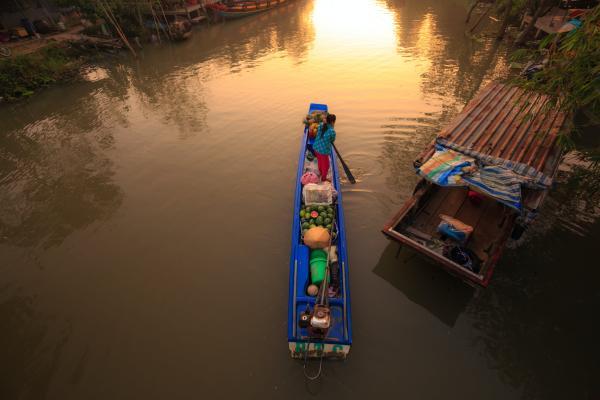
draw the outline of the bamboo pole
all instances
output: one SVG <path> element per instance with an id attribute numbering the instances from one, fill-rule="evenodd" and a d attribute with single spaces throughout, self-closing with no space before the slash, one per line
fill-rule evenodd
<path id="1" fill-rule="evenodd" d="M 168 30 L 170 40 L 173 40 L 173 36 L 169 22 L 167 19 L 164 9 L 162 5 L 162 1 L 160 0 L 158 0 L 158 3 L 162 12 L 165 23 L 167 27 L 167 32 Z M 176 15 L 175 18 L 176 20 Z"/>
<path id="2" fill-rule="evenodd" d="M 133 48 L 130 44 L 119 23 L 116 17 L 113 13 L 112 10 L 106 1 L 107 0 L 104 0 L 107 9 L 114 22 L 116 27 L 119 31 L 121 36 L 124 40 L 129 48 L 133 50 Z M 134 55 L 136 55 L 135 53 L 134 51 Z"/>
<path id="3" fill-rule="evenodd" d="M 151 1 L 149 1 L 149 5 L 151 10 L 157 33 L 158 41 L 160 43 L 162 43 L 160 35 L 159 21 L 155 11 L 154 8 L 154 7 Z"/>
<path id="4" fill-rule="evenodd" d="M 471 16 L 475 8 L 476 8 L 480 1 L 478 0 L 474 0 L 467 14 L 466 21 L 465 19 L 465 24 L 469 23 Z"/>
<path id="5" fill-rule="evenodd" d="M 103 0 L 97 0 L 97 4 L 99 5 L 109 21 L 113 26 L 117 32 L 124 44 L 125 44 L 135 57 L 137 57 L 137 54 L 124 34 L 114 16 L 110 10 L 108 5 L 103 4 Z"/>
<path id="6" fill-rule="evenodd" d="M 141 29 L 144 29 L 143 17 L 142 16 L 140 4 L 139 2 L 136 2 L 136 15 L 138 19 L 138 24 L 139 24 Z"/>

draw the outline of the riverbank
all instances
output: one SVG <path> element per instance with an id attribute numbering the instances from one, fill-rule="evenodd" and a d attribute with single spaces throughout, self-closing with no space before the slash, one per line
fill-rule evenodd
<path id="1" fill-rule="evenodd" d="M 105 54 L 96 48 L 89 48 L 84 40 L 77 43 L 62 42 L 51 44 L 30 53 L 17 55 L 10 58 L 0 59 L 0 102 L 11 102 L 29 97 L 43 88 L 56 83 L 62 83 L 77 79 L 79 69 L 85 64 L 100 57 Z"/>
<path id="2" fill-rule="evenodd" d="M 29 54 L 20 55 L 0 61 L 0 101 L 13 101 L 30 96 L 41 88 L 53 83 L 70 80 L 74 77 L 76 71 L 84 62 L 80 52 L 67 45 L 57 44 L 39 50 Z"/>

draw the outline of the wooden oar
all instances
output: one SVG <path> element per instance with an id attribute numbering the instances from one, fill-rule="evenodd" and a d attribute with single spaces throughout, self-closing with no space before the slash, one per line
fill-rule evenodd
<path id="1" fill-rule="evenodd" d="M 335 150 L 344 170 L 347 177 L 349 181 L 353 184 L 355 184 L 356 180 L 352 174 L 349 168 L 343 159 L 341 155 L 336 147 L 334 143 L 332 143 L 333 147 Z"/>

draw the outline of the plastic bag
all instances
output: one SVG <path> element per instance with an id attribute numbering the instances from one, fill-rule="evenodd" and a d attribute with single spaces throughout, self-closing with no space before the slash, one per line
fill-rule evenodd
<path id="1" fill-rule="evenodd" d="M 329 188 L 330 191 L 331 189 L 332 194 L 332 198 L 334 202 L 337 198 L 337 192 L 334 187 L 332 183 L 329 181 L 325 181 L 320 183 L 321 186 L 325 186 Z M 329 176 L 330 178 L 331 176 L 331 169 L 330 167 Z"/>
<path id="2" fill-rule="evenodd" d="M 306 185 L 312 183 L 318 183 L 320 180 L 319 176 L 313 172 L 307 172 L 302 175 L 301 180 L 302 185 Z"/>
<path id="3" fill-rule="evenodd" d="M 321 249 L 326 248 L 329 244 L 330 239 L 330 235 L 326 228 L 319 227 L 315 227 L 308 230 L 304 236 L 304 244 L 312 249 Z"/>
<path id="4" fill-rule="evenodd" d="M 337 247 L 336 245 L 331 245 L 333 246 L 324 249 L 324 250 L 329 252 L 329 259 L 331 263 L 338 262 Z"/>
<path id="5" fill-rule="evenodd" d="M 306 184 L 303 188 L 303 200 L 305 205 L 331 205 L 333 202 L 333 193 L 331 184 L 327 185 L 328 182 L 320 183 L 319 184 L 311 183 Z"/>
<path id="6" fill-rule="evenodd" d="M 303 172 L 305 173 L 310 172 L 314 173 L 319 176 L 318 162 L 316 159 L 310 160 L 306 159 L 304 164 L 304 168 Z"/>
<path id="7" fill-rule="evenodd" d="M 461 221 L 452 217 L 442 214 L 439 215 L 442 220 L 437 229 L 439 233 L 452 239 L 460 243 L 465 243 L 468 239 L 473 230 L 473 227 L 464 223 Z"/>

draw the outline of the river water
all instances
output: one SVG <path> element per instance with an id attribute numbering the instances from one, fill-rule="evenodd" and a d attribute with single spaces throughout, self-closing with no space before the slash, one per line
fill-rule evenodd
<path id="1" fill-rule="evenodd" d="M 453 399 L 592 399 L 599 395 L 597 310 L 600 303 L 598 263 L 593 261 L 600 232 L 597 181 L 587 175 L 587 165 L 572 156 L 561 168 L 558 185 L 547 202 L 536 225 L 506 251 L 487 290 L 474 290 L 406 250 L 400 251 L 379 232 L 384 223 L 408 197 L 416 180 L 411 164 L 416 155 L 485 83 L 508 72 L 506 49 L 485 37 L 465 37 L 463 1 L 437 0 L 300 0 L 257 17 L 200 28 L 188 42 L 144 48 L 135 62 L 126 55 L 84 71 L 84 81 L 47 89 L 28 101 L 0 108 L 0 399 L 364 398 Z M 305 384 L 301 363 L 288 358 L 286 334 L 291 209 L 302 119 L 310 101 L 327 103 L 337 117 L 338 146 L 358 179 L 357 185 L 344 184 L 344 206 L 347 220 L 353 315 L 354 345 L 347 362 L 329 362 L 319 383 Z"/>

